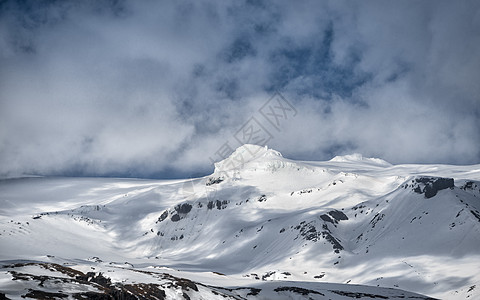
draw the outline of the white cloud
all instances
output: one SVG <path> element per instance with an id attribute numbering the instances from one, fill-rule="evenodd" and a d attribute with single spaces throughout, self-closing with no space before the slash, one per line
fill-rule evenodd
<path id="1" fill-rule="evenodd" d="M 2 175 L 25 173 L 154 176 L 179 176 L 211 170 L 210 156 L 227 140 L 268 100 L 272 88 L 279 88 L 298 110 L 297 117 L 284 124 L 283 132 L 276 132 L 271 145 L 293 158 L 324 159 L 346 152 L 360 152 L 367 156 L 379 156 L 394 163 L 411 162 L 478 163 L 480 158 L 480 86 L 477 82 L 480 77 L 480 5 L 474 1 L 458 3 L 439 1 L 389 3 L 373 1 L 358 3 L 279 2 L 254 5 L 216 1 L 185 1 L 169 4 L 128 1 L 111 4 L 107 2 L 65 2 L 30 1 L 23 5 L 12 0 L 0 5 L 0 171 Z"/>

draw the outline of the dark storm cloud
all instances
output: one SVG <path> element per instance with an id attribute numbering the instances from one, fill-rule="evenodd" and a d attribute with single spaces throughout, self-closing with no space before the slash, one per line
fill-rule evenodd
<path id="1" fill-rule="evenodd" d="M 480 163 L 480 55 L 480 5 L 474 1 L 455 2 L 443 1 L 362 2 L 274 1 L 181 1 L 164 3 L 153 1 L 5 1 L 0 6 L 0 175 L 9 176 L 27 173 L 44 174 L 138 176 L 174 177 L 208 172 L 211 168 L 210 158 L 278 89 L 296 107 L 298 114 L 278 131 L 270 127 L 275 138 L 268 143 L 289 157 L 303 159 L 327 159 L 334 155 L 359 152 L 366 156 L 376 156 L 394 162 Z"/>

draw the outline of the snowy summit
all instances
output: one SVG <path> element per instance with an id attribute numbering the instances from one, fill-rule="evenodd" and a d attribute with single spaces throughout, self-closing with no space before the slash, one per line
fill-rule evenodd
<path id="1" fill-rule="evenodd" d="M 275 161 L 283 161 L 283 157 L 281 153 L 272 149 L 268 149 L 268 146 L 263 146 L 265 147 L 250 144 L 246 144 L 236 149 L 230 156 L 223 160 L 214 164 L 215 166 L 215 173 L 231 171 L 235 169 L 245 169 L 258 167 L 265 166 L 270 162 Z"/>

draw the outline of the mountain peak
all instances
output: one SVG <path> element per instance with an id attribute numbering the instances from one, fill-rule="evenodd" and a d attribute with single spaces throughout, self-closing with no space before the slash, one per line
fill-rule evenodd
<path id="1" fill-rule="evenodd" d="M 392 166 L 390 163 L 384 160 L 377 158 L 372 158 L 364 157 L 362 154 L 357 153 L 346 155 L 340 156 L 336 156 L 329 161 L 336 162 L 350 162 L 348 163 L 359 162 L 364 163 L 381 166 Z"/>
<path id="2" fill-rule="evenodd" d="M 236 149 L 230 156 L 223 160 L 215 163 L 215 173 L 221 172 L 232 171 L 236 170 L 243 169 L 248 165 L 249 166 L 257 167 L 273 160 L 282 160 L 283 158 L 282 154 L 276 150 L 270 149 L 266 146 L 260 146 L 252 144 L 244 144 Z"/>

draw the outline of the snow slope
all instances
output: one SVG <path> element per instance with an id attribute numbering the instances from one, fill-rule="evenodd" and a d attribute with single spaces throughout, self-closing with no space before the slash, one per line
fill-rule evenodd
<path id="1" fill-rule="evenodd" d="M 365 158 L 357 154 L 340 157 L 324 162 L 302 162 L 284 158 L 278 151 L 253 145 L 244 145 L 223 161 L 216 163 L 214 173 L 208 177 L 185 180 L 151 180 L 84 178 L 23 178 L 0 181 L 0 260 L 4 263 L 0 278 L 0 291 L 16 299 L 37 287 L 43 275 L 53 282 L 40 288 L 44 292 L 60 290 L 71 297 L 80 293 L 138 293 L 139 288 L 169 298 L 213 299 L 217 296 L 269 299 L 325 298 L 340 299 L 386 297 L 421 297 L 407 291 L 445 299 L 474 299 L 480 297 L 480 165 L 464 166 L 436 165 L 392 165 L 380 159 Z M 11 280 L 21 272 L 28 279 Z M 183 286 L 187 281 L 196 286 L 197 290 Z"/>

